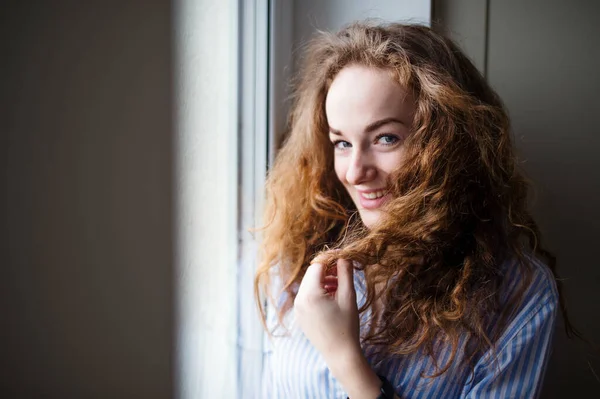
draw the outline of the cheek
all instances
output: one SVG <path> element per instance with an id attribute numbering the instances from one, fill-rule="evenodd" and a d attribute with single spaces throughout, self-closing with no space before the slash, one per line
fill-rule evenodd
<path id="1" fill-rule="evenodd" d="M 346 180 L 347 162 L 343 159 L 337 156 L 334 160 L 334 169 L 337 177 L 340 181 L 342 183 L 345 185 L 347 183 Z"/>
<path id="2" fill-rule="evenodd" d="M 403 149 L 398 149 L 400 150 L 387 154 L 388 156 L 381 160 L 380 166 L 380 170 L 386 175 L 386 177 L 395 171 L 401 168 L 404 162 L 404 153 Z"/>

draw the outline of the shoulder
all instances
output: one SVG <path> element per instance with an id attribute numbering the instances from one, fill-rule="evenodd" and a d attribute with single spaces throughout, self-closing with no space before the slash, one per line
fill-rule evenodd
<path id="1" fill-rule="evenodd" d="M 501 287 L 501 311 L 504 316 L 504 330 L 497 342 L 499 348 L 506 345 L 525 329 L 529 330 L 531 334 L 535 335 L 537 330 L 541 330 L 543 325 L 553 325 L 558 310 L 559 298 L 555 277 L 547 265 L 543 261 L 529 254 L 526 259 L 526 264 L 522 265 L 515 258 L 503 265 L 503 281 Z"/>
<path id="2" fill-rule="evenodd" d="M 520 296 L 520 300 L 513 304 L 514 310 L 534 312 L 541 307 L 548 306 L 556 306 L 558 302 L 558 292 L 555 278 L 551 270 L 544 262 L 532 255 L 526 255 L 524 265 L 515 258 L 508 261 L 502 266 L 503 280 L 501 287 L 501 302 L 510 306 L 511 301 Z"/>
<path id="3" fill-rule="evenodd" d="M 462 397 L 468 398 L 489 397 L 538 397 L 551 350 L 551 344 L 558 306 L 558 291 L 553 273 L 542 261 L 532 256 L 528 256 L 524 266 L 515 260 L 503 265 L 503 280 L 501 293 L 504 299 L 501 322 L 496 324 L 503 326 L 499 337 L 495 337 L 494 347 L 481 356 L 474 368 L 473 378 L 465 385 Z"/>

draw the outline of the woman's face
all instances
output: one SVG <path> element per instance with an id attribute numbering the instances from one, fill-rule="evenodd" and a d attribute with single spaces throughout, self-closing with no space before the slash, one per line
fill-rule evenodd
<path id="1" fill-rule="evenodd" d="M 380 208 L 389 198 L 387 183 L 388 176 L 402 166 L 404 158 L 404 142 L 410 131 L 415 109 L 414 101 L 407 91 L 392 79 L 388 71 L 356 65 L 352 65 L 344 68 L 336 75 L 327 94 L 325 107 L 329 128 L 329 136 L 334 146 L 334 161 L 336 174 L 354 202 L 365 226 L 371 227 L 378 221 L 381 215 Z"/>

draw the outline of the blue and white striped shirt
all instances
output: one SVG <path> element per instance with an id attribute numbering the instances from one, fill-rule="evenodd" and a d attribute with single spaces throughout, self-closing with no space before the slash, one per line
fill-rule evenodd
<path id="1" fill-rule="evenodd" d="M 363 351 L 371 366 L 379 374 L 385 375 L 395 388 L 398 395 L 404 399 L 431 398 L 534 398 L 539 396 L 549 354 L 558 305 L 558 296 L 554 279 L 549 269 L 538 260 L 532 258 L 533 274 L 530 286 L 526 289 L 522 300 L 496 344 L 495 358 L 489 352 L 480 357 L 475 364 L 474 375 L 468 367 L 458 367 L 461 357 L 458 353 L 452 366 L 441 376 L 433 378 L 425 378 L 434 372 L 435 368 L 430 358 L 420 353 L 379 361 L 368 347 L 363 347 Z M 274 333 L 274 339 L 265 338 L 263 377 L 260 397 L 265 399 L 294 398 L 347 398 L 346 392 L 331 374 L 321 355 L 310 343 L 295 323 L 292 308 L 283 321 L 290 332 L 286 335 L 282 328 L 273 329 L 276 324 L 275 312 L 267 310 L 267 325 Z M 511 295 L 521 278 L 517 264 L 509 264 L 506 269 L 503 297 Z M 366 291 L 364 275 L 361 271 L 355 271 L 354 282 L 359 306 L 364 303 Z M 438 364 L 444 365 L 451 351 L 442 349 L 439 354 Z M 368 324 L 366 318 L 368 312 L 364 312 L 360 330 L 365 330 Z"/>

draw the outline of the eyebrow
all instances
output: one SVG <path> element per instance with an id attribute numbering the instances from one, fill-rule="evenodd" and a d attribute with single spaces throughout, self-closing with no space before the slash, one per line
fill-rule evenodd
<path id="1" fill-rule="evenodd" d="M 404 125 L 404 122 L 396 118 L 392 117 L 388 118 L 385 118 L 374 122 L 370 124 L 366 127 L 365 132 L 368 133 L 372 132 L 384 125 L 391 123 L 398 123 Z M 329 127 L 330 134 L 331 133 L 335 135 L 342 135 L 342 132 L 338 130 L 331 127 Z"/>

